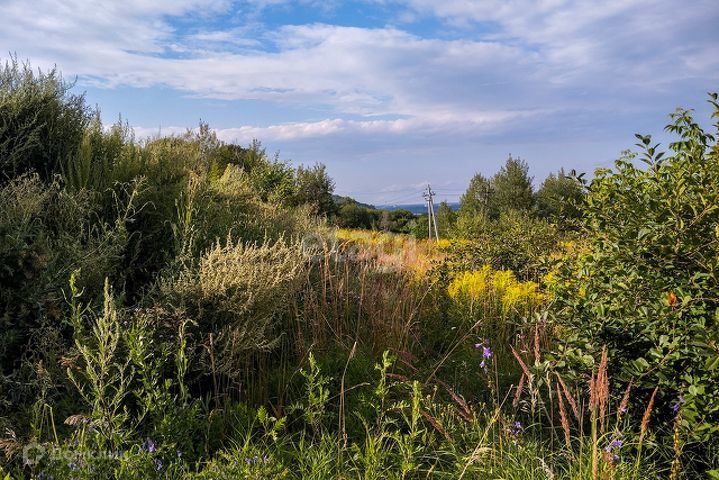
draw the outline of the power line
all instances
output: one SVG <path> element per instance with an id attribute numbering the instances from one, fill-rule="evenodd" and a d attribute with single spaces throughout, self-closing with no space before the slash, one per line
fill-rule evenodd
<path id="1" fill-rule="evenodd" d="M 420 192 L 414 193 L 395 198 L 395 199 L 384 201 L 383 200 L 382 205 L 389 205 L 398 204 L 401 202 L 407 201 L 415 199 L 418 200 L 422 195 L 421 191 Z"/>

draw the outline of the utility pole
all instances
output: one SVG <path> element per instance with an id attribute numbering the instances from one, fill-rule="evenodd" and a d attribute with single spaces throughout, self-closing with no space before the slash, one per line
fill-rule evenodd
<path id="1" fill-rule="evenodd" d="M 434 234 L 436 241 L 439 241 L 439 238 L 435 213 L 434 208 L 433 199 L 434 193 L 431 189 L 429 183 L 426 190 L 423 195 L 427 202 L 428 220 L 428 239 L 431 240 L 432 238 L 433 223 L 434 225 Z"/>

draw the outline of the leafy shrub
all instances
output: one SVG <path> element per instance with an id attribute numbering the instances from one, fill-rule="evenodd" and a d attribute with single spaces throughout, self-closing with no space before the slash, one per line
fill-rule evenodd
<path id="1" fill-rule="evenodd" d="M 0 188 L 0 261 L 0 308 L 4 313 L 0 320 L 0 362 L 6 375 L 18 367 L 25 354 L 35 349 L 29 343 L 35 329 L 42 327 L 60 329 L 65 305 L 62 289 L 71 272 L 79 269 L 78 283 L 82 289 L 85 298 L 95 298 L 99 295 L 103 277 L 120 275 L 119 267 L 127 241 L 127 233 L 124 226 L 127 218 L 117 218 L 114 223 L 98 222 L 93 195 L 87 191 L 67 192 L 58 181 L 44 184 L 36 173 L 19 177 Z"/>
<path id="2" fill-rule="evenodd" d="M 554 222 L 567 226 L 574 220 L 581 216 L 581 204 L 584 194 L 581 183 L 571 176 L 565 173 L 564 169 L 560 169 L 556 174 L 552 173 L 545 179 L 536 193 L 537 209 L 537 215 L 541 218 L 549 219 Z"/>
<path id="3" fill-rule="evenodd" d="M 495 222 L 482 216 L 469 216 L 460 214 L 456 227 L 461 237 L 470 240 L 469 242 L 456 242 L 451 251 L 453 261 L 457 263 L 456 270 L 468 270 L 477 269 L 486 264 L 497 270 L 505 269 L 512 270 L 519 278 L 537 280 L 547 272 L 549 266 L 547 260 L 557 248 L 559 242 L 563 237 L 555 226 L 543 220 L 533 218 L 526 211 L 508 210 L 501 214 Z"/>
<path id="4" fill-rule="evenodd" d="M 584 239 L 584 248 L 579 254 L 560 263 L 552 288 L 555 298 L 552 310 L 566 344 L 558 346 L 557 357 L 581 372 L 587 370 L 603 345 L 608 346 L 611 369 L 617 377 L 645 390 L 659 386 L 658 399 L 666 415 L 673 403 L 683 402 L 683 423 L 681 434 L 697 441 L 715 440 L 719 429 L 719 368 L 718 278 L 719 266 L 719 148 L 714 137 L 700 128 L 688 110 L 677 110 L 667 130 L 680 137 L 669 146 L 671 154 L 666 155 L 651 144 L 651 137 L 638 135 L 643 168 L 634 164 L 635 154 L 627 153 L 615 163 L 615 170 L 598 170 L 594 179 L 589 183 L 581 235 Z M 717 95 L 712 95 L 713 118 L 719 117 Z"/>

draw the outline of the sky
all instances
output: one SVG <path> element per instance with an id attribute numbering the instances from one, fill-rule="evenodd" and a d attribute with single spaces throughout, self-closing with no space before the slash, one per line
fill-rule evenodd
<path id="1" fill-rule="evenodd" d="M 207 121 L 222 140 L 247 145 L 254 139 L 293 164 L 325 163 L 336 184 L 336 193 L 375 204 L 422 203 L 421 191 L 429 182 L 440 198 L 455 201 L 476 172 L 491 176 L 510 155 L 526 160 L 537 185 L 550 173 L 562 167 L 592 174 L 595 168 L 610 166 L 623 150 L 634 147 L 634 133 L 652 134 L 665 145 L 669 138 L 662 132 L 670 113 L 680 106 L 694 108 L 701 122 L 710 126 L 706 92 L 719 91 L 719 0 L 295 0 L 122 0 L 1 0 L 0 57 L 12 54 L 38 68 L 57 66 L 67 80 L 76 80 L 74 92 L 85 92 L 87 103 L 99 106 L 105 124 L 112 124 L 122 115 L 140 137 L 179 133 Z"/>

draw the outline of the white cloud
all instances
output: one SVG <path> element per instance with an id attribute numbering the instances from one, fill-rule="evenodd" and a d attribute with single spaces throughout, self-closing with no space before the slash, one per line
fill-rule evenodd
<path id="1" fill-rule="evenodd" d="M 424 116 L 420 118 L 411 118 L 371 120 L 349 120 L 336 118 L 310 122 L 292 122 L 261 127 L 249 125 L 232 128 L 221 128 L 213 129 L 221 140 L 245 145 L 255 139 L 271 142 L 281 142 L 302 139 L 316 139 L 332 135 L 359 137 L 364 136 L 404 135 L 421 136 L 453 134 L 470 131 L 477 132 L 496 128 L 500 125 L 532 116 L 537 116 L 543 112 L 523 112 L 498 111 L 479 114 L 459 115 L 448 112 Z M 185 134 L 188 128 L 175 126 L 159 128 L 150 128 L 142 126 L 134 126 L 134 132 L 140 138 Z"/>
<path id="2" fill-rule="evenodd" d="M 586 79 L 590 76 L 619 80 L 616 75 L 621 75 L 625 81 L 641 83 L 646 88 L 700 73 L 719 79 L 719 70 L 714 62 L 699 65 L 688 60 L 687 56 L 715 54 L 719 38 L 716 27 L 719 17 L 719 9 L 715 0 L 696 0 L 689 3 L 677 0 L 609 0 L 598 2 L 591 0 L 446 0 L 439 2 L 432 0 L 400 0 L 396 2 L 417 12 L 437 16 L 453 24 L 467 27 L 483 22 L 491 22 L 499 26 L 498 31 L 485 37 L 502 42 L 511 42 L 529 47 L 541 56 L 544 63 L 563 81 Z"/>
<path id="3" fill-rule="evenodd" d="M 31 58 L 35 66 L 56 63 L 68 75 L 80 75 L 81 85 L 148 87 L 161 84 L 193 96 L 220 99 L 258 99 L 296 106 L 321 105 L 333 112 L 330 118 L 264 126 L 246 125 L 223 131 L 241 141 L 253 137 L 282 140 L 361 134 L 419 136 L 451 131 L 471 135 L 537 123 L 540 115 L 568 130 L 567 120 L 587 112 L 612 112 L 633 107 L 632 96 L 658 96 L 682 82 L 719 80 L 719 63 L 715 54 L 719 13 L 714 0 L 697 0 L 681 8 L 676 0 L 608 0 L 600 4 L 587 0 L 364 0 L 370 2 L 401 4 L 406 10 L 398 15 L 407 23 L 426 14 L 445 20 L 457 39 L 425 38 L 393 27 L 359 28 L 323 24 L 287 25 L 265 32 L 260 23 L 262 9 L 283 4 L 288 0 L 254 0 L 232 3 L 228 0 L 174 0 L 115 2 L 70 0 L 65 2 L 11 0 L 4 2 L 0 49 Z M 237 17 L 248 20 L 218 28 L 212 16 Z M 194 27 L 181 29 L 172 26 L 175 17 Z M 475 32 L 464 40 L 456 31 Z M 319 8 L 317 0 L 301 0 L 306 4 Z M 485 33 L 476 25 L 493 24 Z"/>

